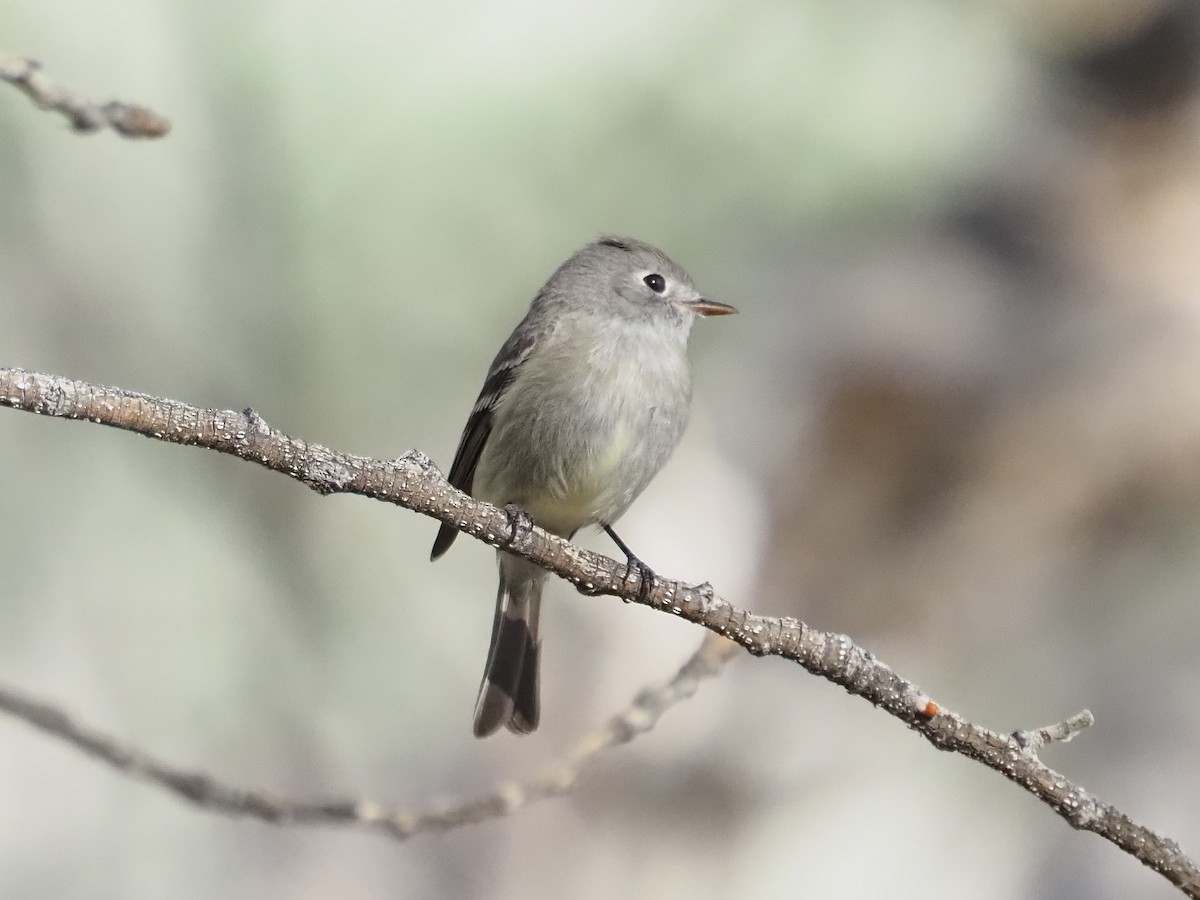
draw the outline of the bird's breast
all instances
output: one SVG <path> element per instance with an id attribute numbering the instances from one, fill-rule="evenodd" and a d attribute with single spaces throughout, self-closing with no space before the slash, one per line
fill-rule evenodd
<path id="1" fill-rule="evenodd" d="M 479 464 L 478 495 L 499 503 L 515 503 L 526 508 L 540 525 L 566 535 L 589 523 L 616 520 L 665 463 L 686 427 L 690 402 L 690 382 L 683 340 L 662 340 L 662 336 L 629 331 L 607 334 L 603 340 L 564 340 L 529 359 L 497 412 L 493 432 Z"/>

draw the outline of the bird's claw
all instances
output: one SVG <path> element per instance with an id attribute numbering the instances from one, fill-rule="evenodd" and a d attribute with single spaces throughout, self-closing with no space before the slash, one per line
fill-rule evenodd
<path id="1" fill-rule="evenodd" d="M 637 557 L 617 534 L 610 524 L 601 521 L 601 526 L 618 547 L 626 555 L 626 571 L 621 583 L 627 583 L 632 578 L 636 576 L 638 584 L 637 598 L 640 603 L 648 605 L 653 590 L 656 577 L 655 573 Z"/>
<path id="2" fill-rule="evenodd" d="M 638 586 L 636 595 L 639 602 L 648 605 L 657 575 L 651 569 L 635 557 L 627 558 L 625 573 L 620 580 L 622 587 L 628 584 L 631 579 L 635 579 Z M 602 585 L 589 581 L 583 581 L 575 584 L 576 590 L 582 595 L 592 597 L 601 595 L 605 592 Z"/>
<path id="3" fill-rule="evenodd" d="M 647 565 L 634 556 L 630 556 L 627 560 L 625 576 L 622 581 L 627 583 L 631 578 L 636 578 L 638 585 L 637 596 L 639 603 L 648 604 L 655 584 L 656 575 Z"/>
<path id="4" fill-rule="evenodd" d="M 502 508 L 508 521 L 509 531 L 508 543 L 511 547 L 520 540 L 531 533 L 534 523 L 528 512 L 514 504 L 507 504 Z"/>

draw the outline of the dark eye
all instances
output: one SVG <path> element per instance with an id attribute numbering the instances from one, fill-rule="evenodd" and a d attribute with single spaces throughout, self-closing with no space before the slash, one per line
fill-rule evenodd
<path id="1" fill-rule="evenodd" d="M 666 288 L 666 281 L 664 277 L 657 273 L 652 273 L 645 276 L 643 280 L 646 285 L 653 291 L 658 294 L 662 294 Z"/>

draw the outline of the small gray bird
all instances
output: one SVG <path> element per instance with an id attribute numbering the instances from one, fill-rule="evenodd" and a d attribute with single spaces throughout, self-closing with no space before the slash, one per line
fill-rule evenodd
<path id="1" fill-rule="evenodd" d="M 619 546 L 648 593 L 654 576 L 627 548 L 611 527 L 665 464 L 684 432 L 689 417 L 691 388 L 686 344 L 695 317 L 734 314 L 733 306 L 702 298 L 685 271 L 654 246 L 628 238 L 605 236 L 575 252 L 552 275 L 493 361 L 458 446 L 448 479 L 456 488 L 492 503 L 525 511 L 542 529 L 570 539 L 583 526 L 600 525 Z M 519 735 L 535 731 L 539 718 L 539 611 L 546 571 L 518 557 L 499 552 L 499 584 L 490 648 L 474 714 L 474 734 L 487 737 L 504 725 Z M 442 556 L 454 541 L 458 530 L 443 524 L 432 547 L 431 560 Z"/>

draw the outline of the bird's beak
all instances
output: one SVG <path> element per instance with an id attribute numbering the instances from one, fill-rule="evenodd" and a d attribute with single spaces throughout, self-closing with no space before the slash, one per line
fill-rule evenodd
<path id="1" fill-rule="evenodd" d="M 704 298 L 698 298 L 694 300 L 686 301 L 685 305 L 696 314 L 703 317 L 728 315 L 738 313 L 737 309 L 731 305 Z"/>

